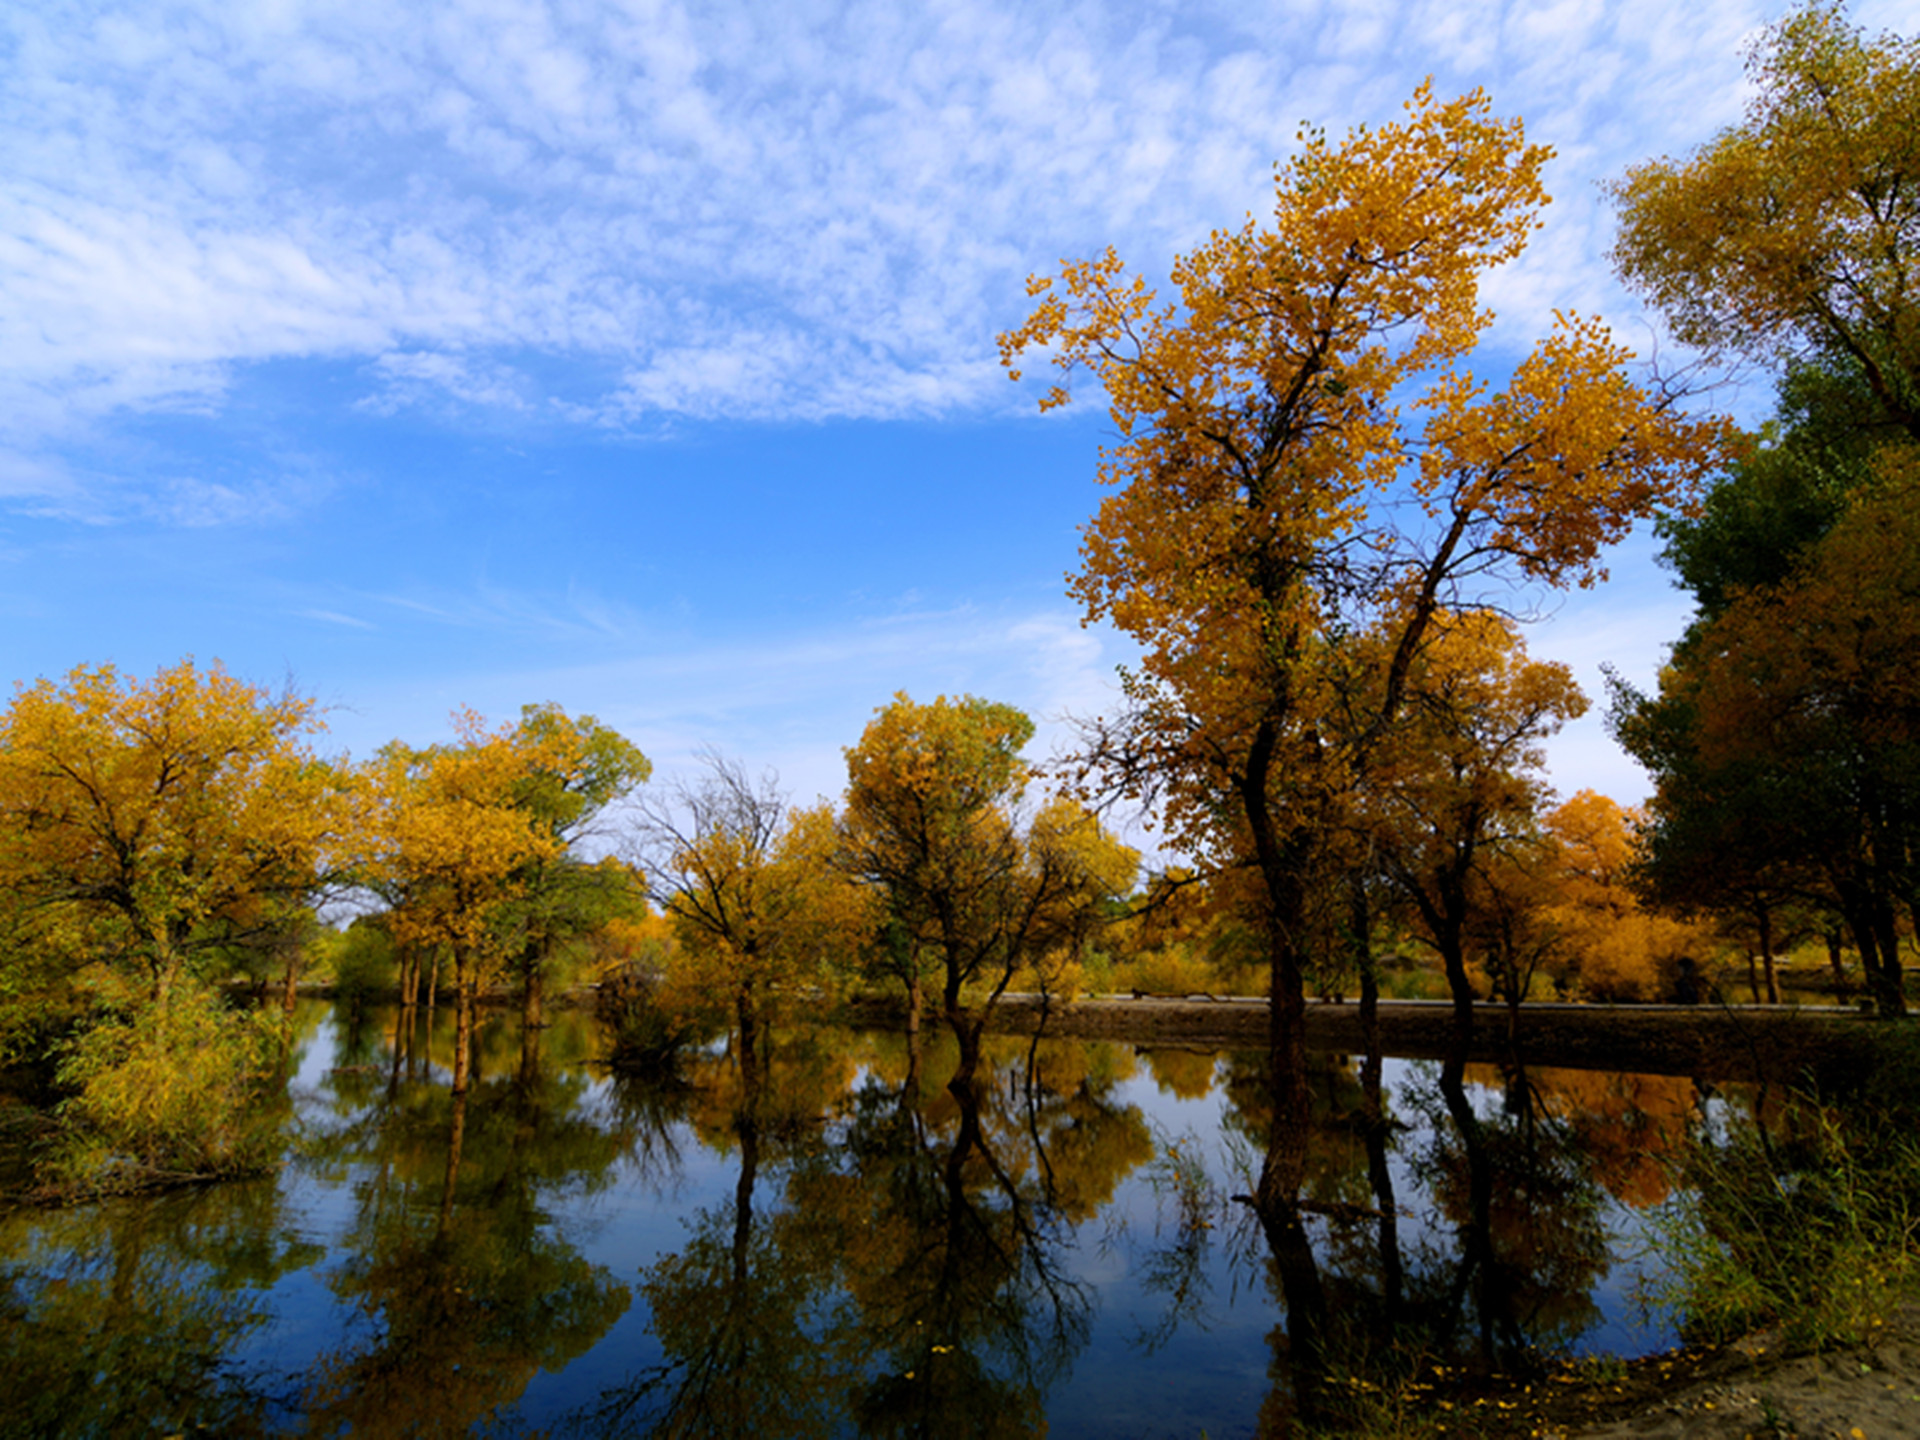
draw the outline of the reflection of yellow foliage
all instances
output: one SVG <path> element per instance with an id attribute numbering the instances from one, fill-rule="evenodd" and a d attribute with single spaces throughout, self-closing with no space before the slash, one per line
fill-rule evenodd
<path id="1" fill-rule="evenodd" d="M 1591 1159 L 1593 1176 L 1617 1199 L 1637 1209 L 1658 1203 L 1669 1193 L 1670 1161 L 1680 1153 L 1698 1104 L 1696 1086 L 1690 1077 L 1621 1072 L 1563 1069 L 1528 1070 L 1527 1078 L 1548 1110 L 1574 1129 L 1581 1151 Z"/>
<path id="2" fill-rule="evenodd" d="M 1143 1056 L 1160 1090 L 1183 1100 L 1203 1099 L 1212 1089 L 1216 1076 L 1218 1061 L 1215 1052 L 1158 1048 L 1145 1051 Z"/>

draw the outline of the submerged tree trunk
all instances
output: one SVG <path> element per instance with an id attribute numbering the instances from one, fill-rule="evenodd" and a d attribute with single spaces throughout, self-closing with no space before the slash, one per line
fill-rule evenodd
<path id="1" fill-rule="evenodd" d="M 1389 1325 L 1398 1323 L 1404 1287 L 1404 1270 L 1397 1228 L 1397 1208 L 1387 1150 L 1389 1127 L 1383 1096 L 1383 1053 L 1378 1015 L 1379 993 L 1378 971 L 1371 943 L 1371 912 L 1364 884 L 1357 875 L 1350 881 L 1349 910 L 1359 981 L 1359 1000 L 1364 1052 L 1361 1070 L 1363 1135 L 1367 1149 L 1369 1182 L 1379 1216 L 1378 1239 L 1382 1268 L 1383 1298 Z"/>
<path id="2" fill-rule="evenodd" d="M 290 945 L 286 955 L 283 982 L 282 1011 L 284 1032 L 290 1040 L 297 999 L 297 987 L 299 972 L 299 947 Z"/>
<path id="3" fill-rule="evenodd" d="M 522 1086 L 534 1084 L 539 1074 L 541 1038 L 545 1025 L 543 1005 L 543 980 L 544 964 L 538 958 L 527 970 L 522 1007 L 521 1052 L 519 1078 Z"/>
<path id="4" fill-rule="evenodd" d="M 434 1014 L 438 992 L 438 980 L 442 957 L 442 948 L 436 945 L 428 976 L 425 1021 L 426 1044 L 430 1055 L 433 1040 Z"/>
<path id="5" fill-rule="evenodd" d="M 1468 1216 L 1462 1252 L 1462 1281 L 1473 1288 L 1479 1337 L 1478 1366 L 1488 1374 L 1496 1369 L 1495 1327 L 1511 1328 L 1510 1299 L 1492 1247 L 1491 1207 L 1493 1183 L 1492 1168 L 1480 1124 L 1465 1091 L 1463 1076 L 1468 1052 L 1456 1042 L 1442 1064 L 1440 1087 L 1445 1106 L 1461 1138 L 1468 1164 Z"/>
<path id="6" fill-rule="evenodd" d="M 447 1162 L 444 1174 L 443 1191 L 438 1220 L 438 1234 L 444 1238 L 450 1228 L 462 1155 L 467 1106 L 467 1097 L 463 1088 L 456 1088 L 453 1094 L 452 1119 Z"/>
<path id="7" fill-rule="evenodd" d="M 527 972 L 523 997 L 523 1028 L 537 1031 L 544 1026 L 544 964 L 537 961 Z"/>

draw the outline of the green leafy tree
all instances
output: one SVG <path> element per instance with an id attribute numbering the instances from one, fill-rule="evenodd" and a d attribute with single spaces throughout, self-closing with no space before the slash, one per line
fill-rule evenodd
<path id="1" fill-rule="evenodd" d="M 1920 665 L 1920 519 L 1920 466 L 1890 450 L 1882 454 L 1880 484 L 1857 491 L 1835 528 L 1807 553 L 1789 581 L 1743 593 L 1685 646 L 1664 678 L 1659 699 L 1630 696 L 1617 708 L 1618 728 L 1629 748 L 1666 762 L 1658 777 L 1652 863 L 1682 870 L 1720 830 L 1713 824 L 1771 812 L 1727 885 L 1817 884 L 1817 896 L 1842 916 L 1859 950 L 1870 987 L 1883 1014 L 1905 1010 L 1900 955 L 1900 922 L 1920 897 Z"/>
<path id="2" fill-rule="evenodd" d="M 651 763 L 636 746 L 592 716 L 569 717 L 557 704 L 525 705 L 516 735 L 527 744 L 534 761 L 513 787 L 515 803 L 548 831 L 556 850 L 530 854 L 521 865 L 516 893 L 497 915 L 510 970 L 522 992 L 523 1037 L 534 1037 L 544 1024 L 543 989 L 558 952 L 568 943 L 615 920 L 644 913 L 645 893 L 642 877 L 610 855 L 591 862 L 580 855 L 581 846 L 603 838 L 598 829 L 609 809 L 630 796 L 651 774 Z M 524 1053 L 531 1064 L 539 1049 L 530 1040 Z"/>

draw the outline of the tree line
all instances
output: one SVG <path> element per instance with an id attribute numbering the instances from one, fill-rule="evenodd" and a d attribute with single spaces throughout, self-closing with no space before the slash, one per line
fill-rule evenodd
<path id="1" fill-rule="evenodd" d="M 1041 407 L 1066 405 L 1076 375 L 1097 381 L 1116 424 L 1070 593 L 1140 647 L 1116 713 L 1083 722 L 1078 758 L 1049 799 L 1030 803 L 1029 719 L 987 699 L 896 697 L 850 749 L 842 804 L 798 810 L 731 760 L 662 791 L 630 740 L 546 704 L 499 728 L 462 715 L 455 741 L 344 766 L 316 755 L 314 706 L 184 662 L 142 682 L 98 666 L 21 688 L 0 722 L 0 1023 L 17 1050 L 91 1010 L 168 1013 L 240 955 L 281 954 L 289 994 L 316 895 L 349 884 L 376 898 L 406 997 L 450 985 L 463 1038 L 483 987 L 513 977 L 535 1024 L 554 955 L 591 935 L 685 1001 L 717 999 L 750 1056 L 770 1004 L 850 969 L 898 985 L 912 1023 L 931 1002 L 964 1039 L 1013 983 L 1063 993 L 1105 973 L 1113 948 L 1215 960 L 1261 978 L 1270 1002 L 1276 1136 L 1306 1133 L 1304 1007 L 1312 990 L 1354 982 L 1370 1015 L 1394 949 L 1418 946 L 1444 977 L 1463 1042 L 1487 993 L 1518 1005 L 1543 977 L 1595 997 L 1697 998 L 1715 926 L 1733 926 L 1773 986 L 1773 956 L 1802 935 L 1854 950 L 1881 1013 L 1905 1010 L 1901 949 L 1920 917 L 1915 841 L 1920 333 L 1912 263 L 1920 220 L 1920 56 L 1912 39 L 1864 36 L 1832 6 L 1808 5 L 1769 30 L 1753 52 L 1749 115 L 1689 159 L 1647 162 L 1618 181 L 1618 269 L 1690 346 L 1778 368 L 1778 414 L 1747 436 L 1672 378 L 1639 374 L 1599 320 L 1565 312 L 1499 385 L 1469 369 L 1492 318 L 1479 287 L 1537 228 L 1548 151 L 1477 92 L 1449 102 L 1419 88 L 1400 121 L 1333 140 L 1314 130 L 1276 171 L 1272 216 L 1215 234 L 1175 264 L 1166 300 L 1111 252 L 1029 280 L 1033 314 L 1000 341 L 1011 374 L 1035 355 L 1062 372 Z M 1644 814 L 1585 793 L 1553 808 L 1539 744 L 1587 705 L 1566 667 L 1528 656 L 1520 623 L 1540 596 L 1603 579 L 1605 547 L 1650 522 L 1699 612 L 1652 695 L 1615 684 L 1612 727 L 1657 783 Z M 1138 882 L 1137 859 L 1097 818 L 1114 801 L 1145 805 L 1185 867 Z M 1275 1141 L 1262 1196 L 1295 1192 L 1302 1145 Z M 134 1027 L 90 1062 L 104 1075 L 154 1027 Z M 625 815 L 631 853 L 613 859 L 596 829 Z"/>

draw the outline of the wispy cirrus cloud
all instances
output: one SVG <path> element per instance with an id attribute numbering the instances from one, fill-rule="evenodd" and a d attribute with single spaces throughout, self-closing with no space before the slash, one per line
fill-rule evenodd
<path id="1" fill-rule="evenodd" d="M 300 2 L 261 6 L 151 0 L 139 5 L 21 5 L 0 22 L 11 103 L 2 124 L 11 177 L 0 190 L 0 392 L 14 443 L 32 453 L 88 417 L 118 411 L 220 406 L 239 366 L 285 356 L 361 359 L 373 408 L 424 404 L 535 411 L 623 423 L 653 415 L 800 417 L 927 415 L 1011 403 L 992 362 L 991 335 L 1021 315 L 1025 273 L 1111 241 L 1149 267 L 1262 202 L 1263 175 L 1304 119 L 1341 127 L 1388 118 L 1425 72 L 1448 92 L 1481 83 L 1562 155 L 1552 180 L 1561 197 L 1533 254 L 1495 282 L 1490 297 L 1517 335 L 1538 330 L 1546 308 L 1619 309 L 1604 263 L 1605 213 L 1592 182 L 1643 155 L 1690 145 L 1737 110 L 1739 43 L 1778 8 L 1748 0 L 1684 7 L 1656 3 L 1456 4 L 1452 0 L 1078 7 L 1047 13 L 1012 5 L 778 7 L 645 1 L 455 0 L 426 12 Z M 594 357 L 590 380 L 546 394 L 513 360 L 520 352 Z"/>
<path id="2" fill-rule="evenodd" d="M 563 696 L 571 710 L 590 713 L 643 742 L 663 774 L 696 766 L 701 752 L 716 743 L 778 770 L 796 795 L 837 794 L 845 782 L 842 747 L 853 744 L 875 709 L 903 690 L 921 700 L 972 692 L 1016 704 L 1033 716 L 1039 731 L 1028 753 L 1042 760 L 1069 739 L 1068 716 L 1110 712 L 1118 696 L 1112 666 L 1132 651 L 1126 640 L 1103 628 L 1083 629 L 1066 606 L 971 606 L 841 622 L 804 624 L 765 638 L 686 646 L 672 633 L 635 636 L 624 658 L 569 665 L 482 667 L 360 689 L 355 704 L 369 719 L 345 713 L 333 722 L 334 740 L 358 753 L 369 753 L 397 730 L 419 744 L 434 737 L 455 707 L 468 706 L 498 718 L 529 700 Z M 538 608 L 540 601 L 527 596 L 518 608 Z M 476 615 L 464 615 L 449 623 L 479 623 Z"/>

